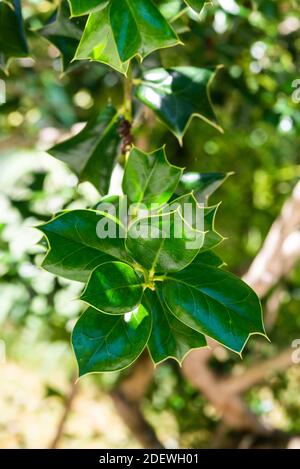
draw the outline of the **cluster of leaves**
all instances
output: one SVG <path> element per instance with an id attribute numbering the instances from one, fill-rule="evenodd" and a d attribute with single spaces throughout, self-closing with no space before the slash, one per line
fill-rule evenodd
<path id="1" fill-rule="evenodd" d="M 219 268 L 224 264 L 212 251 L 223 239 L 213 228 L 217 207 L 200 206 L 189 186 L 197 187 L 199 200 L 206 202 L 210 193 L 226 178 L 226 174 L 189 175 L 167 162 L 163 149 L 147 154 L 133 148 L 128 156 L 123 182 L 123 193 L 131 204 L 151 206 L 156 203 L 157 208 L 145 217 L 141 217 L 138 209 L 127 224 L 119 217 L 96 208 L 63 212 L 40 228 L 48 240 L 49 250 L 43 266 L 53 274 L 87 284 L 80 298 L 90 306 L 77 323 L 72 337 L 81 375 L 91 372 L 117 370 L 129 366 L 147 346 L 155 364 L 171 357 L 181 362 L 190 349 L 206 346 L 205 336 L 211 337 L 237 353 L 241 352 L 250 335 L 255 333 L 264 334 L 260 303 L 254 292 L 239 279 Z M 180 40 L 173 26 L 175 19 L 184 15 L 187 6 L 192 8 L 197 15 L 202 9 L 206 1 L 194 0 L 154 2 L 150 0 L 70 0 L 61 2 L 58 10 L 40 32 L 61 51 L 65 68 L 71 67 L 74 60 L 91 60 L 104 63 L 126 76 L 133 58 L 142 59 L 152 52 L 179 44 Z M 197 116 L 220 131 L 211 103 L 209 88 L 217 70 L 191 66 L 177 67 L 149 69 L 133 80 L 129 76 L 130 90 L 134 84 L 134 94 L 139 101 L 150 108 L 181 142 L 193 116 Z M 124 108 L 118 109 L 110 105 L 98 113 L 77 135 L 54 146 L 49 153 L 68 164 L 81 181 L 90 181 L 102 196 L 108 192 L 112 172 L 118 159 L 121 140 L 120 125 L 124 120 Z M 21 21 L 20 2 L 3 2 L 12 17 Z M 113 224 L 115 236 L 103 238 L 97 233 L 98 225 Z M 3 45 L 3 62 L 13 56 L 22 56 L 25 50 L 9 51 Z M 152 234 L 153 226 L 157 236 L 135 236 L 142 227 Z M 184 207 L 186 203 L 193 207 L 193 219 L 186 218 Z M 113 203 L 120 213 L 124 198 L 114 196 Z M 200 217 L 205 221 L 201 230 L 192 222 Z"/>
<path id="2" fill-rule="evenodd" d="M 59 276 L 86 283 L 81 299 L 90 306 L 78 321 L 73 333 L 73 345 L 78 361 L 81 375 L 92 372 L 119 370 L 130 365 L 147 346 L 154 362 L 158 363 L 171 357 L 181 362 L 190 349 L 207 346 L 205 336 L 209 336 L 236 352 L 240 354 L 250 334 L 257 333 L 264 334 L 260 303 L 254 292 L 238 278 L 220 268 L 224 264 L 212 250 L 224 239 L 214 230 L 214 220 L 217 207 L 200 206 L 192 192 L 178 197 L 174 194 L 182 176 L 182 170 L 167 163 L 163 148 L 147 155 L 133 147 L 126 164 L 123 182 L 123 190 L 130 203 L 135 205 L 137 214 L 131 218 L 127 227 L 120 218 L 102 210 L 103 203 L 115 204 L 119 215 L 124 197 L 103 197 L 98 209 L 65 211 L 40 228 L 47 238 L 50 248 L 43 265 L 45 269 Z M 98 229 L 107 225 L 112 226 L 117 237 L 100 237 Z M 155 203 L 157 208 L 147 216 L 140 216 L 138 208 L 139 204 L 149 206 Z M 205 224 L 201 231 L 190 223 L 202 216 Z M 184 209 L 186 203 L 192 207 L 193 216 L 187 219 Z M 181 237 L 175 236 L 179 226 L 183 228 Z M 188 242 L 193 243 L 191 248 L 186 248 Z M 144 233 L 136 237 L 137 232 Z"/>
<path id="3" fill-rule="evenodd" d="M 64 65 L 68 65 L 73 60 L 87 59 L 102 62 L 122 73 L 126 74 L 132 58 L 136 56 L 142 59 L 155 50 L 180 44 L 180 40 L 170 23 L 160 11 L 159 7 L 164 7 L 170 16 L 183 10 L 183 5 L 191 7 L 195 12 L 200 13 L 206 0 L 179 0 L 174 2 L 164 1 L 157 5 L 151 0 L 79 0 L 66 0 L 61 2 L 58 10 L 44 29 L 43 33 L 60 49 L 64 56 Z M 23 25 L 20 0 L 0 0 L 0 14 L 2 29 L 0 42 L 1 66 L 3 67 L 6 61 L 12 57 L 24 57 L 29 53 Z M 75 20 L 69 21 L 69 10 Z"/>
<path id="4" fill-rule="evenodd" d="M 226 65 L 219 73 L 212 87 L 214 106 L 226 131 L 223 135 L 195 119 L 184 137 L 184 144 L 181 148 L 166 127 L 153 119 L 147 127 L 140 118 L 134 133 L 154 149 L 167 142 L 168 154 L 173 163 L 194 171 L 193 178 L 185 173 L 176 190 L 180 194 L 193 189 L 202 189 L 210 177 L 212 185 L 215 174 L 207 174 L 202 171 L 218 171 L 220 182 L 230 168 L 235 173 L 211 199 L 211 204 L 224 199 L 217 215 L 217 225 L 229 241 L 218 246 L 216 250 L 235 273 L 244 272 L 260 247 L 269 228 L 299 177 L 300 109 L 290 98 L 294 90 L 291 85 L 299 76 L 299 29 L 283 32 L 283 28 L 300 20 L 298 3 L 287 0 L 238 0 L 240 11 L 230 11 L 231 2 L 215 2 L 215 8 L 206 8 L 201 17 L 191 13 L 184 17 L 186 31 L 176 29 L 177 23 L 171 22 L 186 47 L 174 47 L 151 55 L 142 65 L 143 69 L 182 64 L 205 67 L 221 63 Z M 5 77 L 7 89 L 7 104 L 1 106 L 1 139 L 12 137 L 16 146 L 26 147 L 28 138 L 37 139 L 42 128 L 56 127 L 62 133 L 76 122 L 87 121 L 97 108 L 105 105 L 108 93 L 116 105 L 120 100 L 122 76 L 99 63 L 91 67 L 85 62 L 72 62 L 68 72 L 61 77 L 60 59 L 46 40 L 31 32 L 28 36 L 33 61 L 10 61 L 10 75 Z M 77 295 L 80 284 L 70 283 L 62 278 L 52 279 L 55 290 L 45 289 L 44 278 L 51 280 L 51 274 L 35 270 L 28 287 L 29 262 L 40 264 L 40 256 L 12 263 L 5 275 L 2 268 L 11 257 L 19 253 L 20 238 L 25 240 L 21 225 L 6 221 L 8 213 L 6 208 L 1 211 L 1 233 L 10 241 L 1 244 L 1 316 L 2 338 L 6 341 L 11 358 L 17 353 L 23 365 L 30 357 L 36 357 L 42 341 L 49 357 L 67 373 L 69 367 L 55 351 L 59 340 L 69 341 L 70 331 L 82 305 L 69 299 Z M 162 433 L 161 420 L 169 411 L 177 422 L 176 430 L 168 425 L 167 436 L 180 433 L 180 447 L 203 447 L 203 441 L 198 442 L 204 429 L 206 447 L 219 420 L 208 404 L 182 380 L 176 363 L 171 361 L 158 368 L 144 405 L 150 419 Z M 48 219 L 55 209 L 91 206 L 99 200 L 88 184 L 81 184 L 77 190 L 74 177 L 67 174 L 61 182 L 61 194 L 57 188 L 57 172 L 62 166 L 49 158 L 54 174 L 39 191 L 35 185 L 28 191 L 32 175 L 28 174 L 21 184 L 14 181 L 12 206 L 20 210 L 20 219 L 31 225 L 33 217 L 41 222 Z M 294 337 L 294 331 L 299 329 L 299 292 L 300 278 L 298 269 L 281 286 L 284 291 L 277 319 L 270 334 L 272 341 L 250 340 L 241 361 L 234 354 L 218 349 L 211 364 L 221 374 L 239 374 L 257 360 L 274 355 Z M 285 376 L 278 381 L 273 380 L 251 390 L 250 403 L 251 409 L 269 419 L 271 405 L 280 410 L 289 429 L 299 433 L 298 398 L 299 374 L 294 366 L 292 373 L 293 381 Z M 31 31 L 38 24 L 47 22 L 55 2 L 37 2 L 33 0 L 22 0 L 26 29 Z M 95 108 L 79 106 L 75 97 L 80 90 L 88 92 L 95 104 Z M 11 175 L 25 165 L 12 143 L 7 156 L 8 161 L 17 156 Z M 19 127 L 11 125 L 11 113 L 17 111 L 25 117 Z M 288 131 L 282 131 L 280 123 L 287 115 L 294 126 Z M 68 201 L 59 205 L 54 201 L 69 192 L 68 183 L 72 179 L 72 194 L 67 194 Z M 116 374 L 93 376 L 97 383 L 116 378 Z M 7 171 L 3 171 L 3 151 L 1 147 L 2 189 L 7 185 Z M 85 17 L 75 17 L 70 21 L 83 29 Z M 67 51 L 67 38 L 58 34 L 58 44 Z M 69 64 L 74 55 L 81 36 L 81 31 L 70 54 Z M 27 208 L 39 204 L 39 213 L 27 213 Z M 259 46 L 265 55 L 257 57 L 252 53 Z M 217 20 L 226 21 L 222 29 L 216 29 Z M 40 112 L 39 120 L 26 119 L 33 114 Z M 82 198 L 88 190 L 95 199 Z M 67 11 L 64 32 L 70 23 Z M 34 152 L 33 157 L 40 162 L 42 157 Z M 19 323 L 23 313 L 28 322 Z M 136 112 L 140 111 L 140 103 L 135 101 Z M 268 406 L 265 406 L 266 388 L 268 392 Z M 39 371 L 43 356 L 39 351 Z M 140 67 L 134 61 L 134 74 Z M 12 227 L 18 238 L 14 242 Z M 7 298 L 11 298 L 11 304 L 6 307 Z M 67 343 L 64 349 L 69 358 Z M 23 288 L 19 294 L 20 280 Z M 40 207 L 41 197 L 45 203 Z"/>

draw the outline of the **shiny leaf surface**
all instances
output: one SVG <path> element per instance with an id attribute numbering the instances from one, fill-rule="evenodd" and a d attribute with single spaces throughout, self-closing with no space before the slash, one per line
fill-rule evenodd
<path id="1" fill-rule="evenodd" d="M 186 355 L 193 349 L 207 346 L 204 335 L 188 327 L 171 314 L 158 291 L 154 292 L 147 290 L 144 295 L 143 300 L 143 304 L 148 311 L 151 312 L 153 324 L 148 346 L 149 351 L 153 360 L 157 364 L 169 358 L 173 358 L 181 364 Z"/>
<path id="2" fill-rule="evenodd" d="M 81 41 L 75 57 L 78 59 L 87 58 L 105 63 L 118 71 L 126 74 L 129 62 L 136 55 L 143 58 L 152 52 L 158 49 L 173 46 L 179 43 L 177 36 L 159 10 L 151 0 L 110 0 L 106 7 L 90 15 Z"/>
<path id="3" fill-rule="evenodd" d="M 130 203 L 140 204 L 142 203 L 148 207 L 152 204 L 156 204 L 163 205 L 169 200 L 175 190 L 178 183 L 181 177 L 183 170 L 168 163 L 166 157 L 164 147 L 152 153 L 145 153 L 134 147 L 130 153 L 126 166 L 122 185 L 124 193 L 128 196 Z"/>
<path id="4" fill-rule="evenodd" d="M 262 319 L 262 314 L 260 302 L 254 291 L 237 277 L 230 273 L 214 267 L 206 266 L 202 269 L 198 266 L 192 265 L 184 270 L 175 274 L 169 274 L 163 285 L 163 297 L 170 310 L 180 321 L 217 341 L 236 352 L 241 353 L 250 335 L 256 333 L 265 334 Z"/>
<path id="5" fill-rule="evenodd" d="M 141 84 L 137 87 L 136 94 L 138 99 L 154 111 L 161 121 L 165 123 L 178 139 L 181 143 L 184 135 L 191 121 L 194 116 L 198 117 L 219 130 L 221 130 L 217 122 L 215 114 L 212 107 L 209 91 L 210 84 L 215 75 L 215 70 L 192 67 L 174 67 L 166 69 L 160 68 L 147 71 L 143 76 Z"/>
<path id="6" fill-rule="evenodd" d="M 43 267 L 48 271 L 52 273 L 72 280 L 81 281 L 86 281 L 92 270 L 98 265 L 110 260 L 114 257 L 121 259 L 126 259 L 127 255 L 125 251 L 124 239 L 120 238 L 108 238 L 102 239 L 98 237 L 97 230 L 108 227 L 114 232 L 122 232 L 122 228 L 114 218 L 109 218 L 104 214 L 90 210 L 73 210 L 75 211 L 65 212 L 55 218 L 47 223 L 38 227 L 44 234 L 48 240 L 49 250 L 43 262 Z"/>
<path id="7" fill-rule="evenodd" d="M 99 372 L 115 371 L 123 369 L 129 366 L 139 357 L 146 345 L 151 331 L 151 318 L 142 307 L 125 320 L 124 316 L 113 316 L 102 313 L 92 308 L 88 308 L 78 321 L 74 329 L 72 337 L 72 341 L 78 364 L 80 377 L 88 373 Z"/>
<path id="8" fill-rule="evenodd" d="M 81 297 L 81 299 L 98 310 L 112 314 L 124 314 L 136 308 L 140 303 L 143 292 L 143 279 L 136 274 L 132 267 L 124 263 L 118 262 L 108 262 L 97 267 L 92 273 L 89 279 L 86 287 Z"/>
<path id="9" fill-rule="evenodd" d="M 136 262 L 145 268 L 151 273 L 157 272 L 161 273 L 181 270 L 191 263 L 202 247 L 204 239 L 204 233 L 194 229 L 187 224 L 183 219 L 179 211 L 160 214 L 138 219 L 129 227 L 126 243 L 126 247 Z"/>
<path id="10" fill-rule="evenodd" d="M 101 9 L 105 6 L 107 5 L 109 0 L 68 0 L 70 4 L 72 16 L 78 16 L 87 14 Z"/>

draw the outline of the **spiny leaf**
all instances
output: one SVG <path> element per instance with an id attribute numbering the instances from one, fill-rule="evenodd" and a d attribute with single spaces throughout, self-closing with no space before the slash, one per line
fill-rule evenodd
<path id="1" fill-rule="evenodd" d="M 73 210 L 75 211 L 65 212 L 61 214 L 45 224 L 37 228 L 43 232 L 47 238 L 49 246 L 49 250 L 43 262 L 43 267 L 48 271 L 52 273 L 69 279 L 83 282 L 86 281 L 92 270 L 97 266 L 114 258 L 126 260 L 128 256 L 125 250 L 123 229 L 117 220 L 103 213 L 91 210 Z M 109 238 L 100 238 L 96 232 L 100 228 L 104 230 L 108 228 L 117 233 L 123 233 L 123 237 Z"/>
<path id="2" fill-rule="evenodd" d="M 200 332 L 214 339 L 237 353 L 241 353 L 250 335 L 255 334 L 265 335 L 260 302 L 257 296 L 252 289 L 237 277 L 230 273 L 207 265 L 202 268 L 198 265 L 191 265 L 182 271 L 168 275 L 163 284 L 163 298 L 172 313 L 182 322 Z"/>
<path id="3" fill-rule="evenodd" d="M 142 302 L 146 309 L 151 313 L 153 324 L 151 333 L 148 344 L 149 351 L 154 362 L 157 364 L 169 358 L 173 358 L 181 364 L 186 355 L 193 349 L 206 346 L 206 340 L 204 335 L 192 329 L 184 324 L 171 314 L 158 291 L 154 292 L 146 289 Z"/>
<path id="4" fill-rule="evenodd" d="M 48 150 L 51 155 L 67 164 L 79 177 L 81 181 L 90 181 L 102 195 L 108 192 L 111 177 L 119 152 L 120 137 L 118 133 L 118 113 L 114 107 L 109 105 L 97 115 L 98 116 L 87 123 L 83 130 L 73 137 L 58 144 Z"/>
<path id="5" fill-rule="evenodd" d="M 74 329 L 72 337 L 72 341 L 78 364 L 80 377 L 88 373 L 99 372 L 117 371 L 125 368 L 132 364 L 139 356 L 142 352 L 147 344 L 151 329 L 151 318 L 142 306 L 138 311 L 133 313 L 128 319 L 123 316 L 115 316 L 102 313 L 92 308 L 88 308 L 78 321 Z"/>
<path id="6" fill-rule="evenodd" d="M 120 73 L 126 74 L 129 66 L 129 61 L 123 62 L 120 58 L 114 38 L 112 29 L 110 24 L 108 7 L 102 10 L 89 16 L 81 41 L 76 52 L 74 59 L 78 60 L 87 59 L 94 61 L 98 61 L 108 65 Z"/>
<path id="7" fill-rule="evenodd" d="M 136 308 L 140 303 L 143 292 L 143 279 L 138 276 L 131 266 L 121 262 L 108 262 L 97 267 L 92 273 L 88 281 L 86 288 L 82 294 L 81 299 L 98 310 L 111 314 L 124 314 Z"/>
<path id="8" fill-rule="evenodd" d="M 204 238 L 204 233 L 194 229 L 184 221 L 179 211 L 169 213 L 165 213 L 137 219 L 129 228 L 126 241 L 126 247 L 136 262 L 152 273 L 156 272 L 160 273 L 178 271 L 189 265 L 199 252 L 203 244 Z"/>
<path id="9" fill-rule="evenodd" d="M 28 54 L 28 48 L 24 28 L 20 0 L 12 0 L 8 2 L 0 1 L 0 29 L 1 33 L 0 36 L 0 68 L 5 69 L 7 61 L 12 58 L 17 58 L 26 57 Z"/>
<path id="10" fill-rule="evenodd" d="M 70 19 L 70 10 L 67 1 L 63 0 L 58 9 L 50 19 L 48 23 L 41 29 L 37 31 L 50 42 L 55 45 L 62 55 L 63 69 L 65 71 L 69 68 L 80 41 L 86 20 L 85 18 Z"/>
<path id="11" fill-rule="evenodd" d="M 140 204 L 142 203 L 148 207 L 152 204 L 156 204 L 163 205 L 169 200 L 175 190 L 178 183 L 181 177 L 183 170 L 168 163 L 164 148 L 158 150 L 151 153 L 145 153 L 134 147 L 130 153 L 126 166 L 122 185 L 123 191 L 128 197 L 131 203 Z"/>
<path id="12" fill-rule="evenodd" d="M 224 173 L 205 173 L 191 172 L 187 172 L 182 175 L 177 191 L 178 192 L 186 193 L 187 192 L 193 191 L 197 200 L 202 203 L 206 203 L 211 195 L 233 174 L 232 172 Z"/>
<path id="13" fill-rule="evenodd" d="M 222 242 L 224 238 L 216 231 L 214 225 L 216 213 L 218 209 L 218 206 L 206 207 L 198 203 L 192 191 L 191 193 L 184 195 L 173 200 L 162 209 L 163 213 L 167 213 L 179 209 L 185 221 L 194 229 L 205 233 L 204 241 L 201 248 L 202 251 L 213 249 Z"/>
<path id="14" fill-rule="evenodd" d="M 217 129 L 222 131 L 218 124 L 212 107 L 209 89 L 211 83 L 215 75 L 216 70 L 192 67 L 175 67 L 167 69 L 159 68 L 150 70 L 144 73 L 141 83 L 137 86 L 136 93 L 137 98 L 155 112 L 156 115 L 165 123 L 178 139 L 181 143 L 184 135 L 193 117 L 195 116 L 200 118 Z"/>
<path id="15" fill-rule="evenodd" d="M 158 49 L 173 46 L 179 43 L 177 36 L 161 13 L 151 0 L 110 0 L 106 7 L 90 15 L 83 36 L 79 45 L 75 58 L 80 59 L 87 58 L 105 63 L 120 72 L 126 74 L 128 68 L 129 62 L 134 56 L 138 56 L 142 59 L 152 52 Z"/>

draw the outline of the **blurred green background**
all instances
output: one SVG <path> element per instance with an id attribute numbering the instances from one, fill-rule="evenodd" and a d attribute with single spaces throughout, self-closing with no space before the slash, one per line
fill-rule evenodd
<path id="1" fill-rule="evenodd" d="M 61 135 L 87 119 L 111 98 L 118 105 L 122 100 L 122 77 L 100 64 L 74 66 L 66 75 L 61 73 L 61 59 L 57 49 L 37 33 L 52 15 L 56 2 L 36 0 L 22 1 L 31 57 L 11 61 L 8 74 L 0 73 L 6 85 L 6 103 L 0 106 L 0 335 L 3 356 L 0 367 L 0 448 L 48 447 L 56 434 L 76 367 L 70 344 L 70 334 L 82 306 L 75 300 L 81 286 L 54 277 L 39 268 L 45 248 L 37 244 L 41 236 L 33 227 L 64 208 L 86 207 L 98 201 L 99 195 L 89 183 L 78 184 L 77 178 L 64 165 L 53 159 L 45 152 Z M 211 199 L 215 203 L 222 201 L 217 220 L 217 229 L 229 239 L 218 249 L 231 270 L 240 275 L 244 273 L 259 250 L 272 223 L 300 177 L 300 106 L 292 83 L 300 77 L 300 6 L 298 0 L 265 0 L 239 1 L 219 0 L 212 9 L 207 7 L 199 20 L 191 14 L 179 20 L 177 26 L 185 45 L 153 54 L 140 67 L 181 65 L 208 66 L 224 64 L 212 86 L 212 96 L 219 121 L 225 131 L 224 136 L 195 118 L 181 147 L 167 129 L 150 115 L 144 115 L 135 132 L 136 142 L 152 150 L 166 142 L 168 158 L 177 164 L 199 172 L 235 172 Z M 211 445 L 222 418 L 209 402 L 184 381 L 176 364 L 167 362 L 156 370 L 154 381 L 142 402 L 144 414 L 167 447 L 206 447 Z M 121 378 L 119 373 L 84 378 L 81 383 L 58 445 L 69 448 L 140 447 L 118 416 L 108 393 Z M 216 350 L 211 366 L 223 373 L 240 373 L 258 359 L 272 357 L 300 336 L 300 264 L 282 282 L 282 293 L 273 327 L 269 332 L 271 343 L 255 337 L 247 347 L 244 360 L 221 348 Z M 249 390 L 245 398 L 251 410 L 277 429 L 294 434 L 300 433 L 300 364 Z M 133 71 L 138 76 L 140 68 L 136 63 Z"/>

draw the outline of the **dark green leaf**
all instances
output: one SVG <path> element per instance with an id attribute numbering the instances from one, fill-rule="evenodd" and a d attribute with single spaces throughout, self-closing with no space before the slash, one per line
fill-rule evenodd
<path id="1" fill-rule="evenodd" d="M 69 19 L 70 11 L 67 1 L 62 1 L 57 11 L 45 26 L 41 29 L 38 32 L 48 40 L 55 45 L 62 55 L 63 66 L 63 70 L 67 69 L 72 61 L 80 41 L 85 24 L 85 18 Z"/>
<path id="2" fill-rule="evenodd" d="M 251 334 L 265 334 L 262 318 L 262 314 L 260 302 L 254 291 L 237 277 L 230 273 L 214 267 L 206 266 L 202 268 L 198 265 L 191 265 L 183 271 L 168 275 L 167 279 L 163 282 L 163 297 L 170 310 L 180 321 L 217 341 L 236 352 L 241 353 Z"/>
<path id="3" fill-rule="evenodd" d="M 26 57 L 28 54 L 28 48 L 24 28 L 21 9 L 21 4 L 20 0 L 11 0 L 7 2 L 0 1 L 0 32 L 1 30 L 0 39 L 0 68 L 5 68 L 7 61 L 11 58 L 15 58 Z"/>
<path id="4" fill-rule="evenodd" d="M 200 202 L 206 203 L 208 199 L 233 173 L 207 173 L 187 172 L 182 175 L 177 191 L 184 193 L 192 191 L 194 192 L 197 199 Z"/>
<path id="5" fill-rule="evenodd" d="M 136 94 L 139 100 L 153 110 L 156 114 L 169 128 L 181 142 L 184 135 L 193 117 L 197 116 L 209 124 L 221 131 L 216 119 L 212 106 L 209 91 L 210 84 L 215 76 L 216 71 L 214 70 L 192 67 L 174 67 L 169 69 L 158 68 L 147 71 L 143 76 L 141 84 L 137 86 Z"/>
<path id="6" fill-rule="evenodd" d="M 204 238 L 204 233 L 194 229 L 184 221 L 179 211 L 160 214 L 138 219 L 129 227 L 126 243 L 126 247 L 136 262 L 148 270 L 152 275 L 155 271 L 160 273 L 178 271 L 189 265 L 199 252 L 203 244 Z"/>
<path id="7" fill-rule="evenodd" d="M 204 211 L 205 215 L 204 216 L 205 238 L 202 249 L 203 251 L 213 249 L 223 242 L 224 237 L 215 230 L 215 219 L 216 215 L 219 205 L 215 206 L 209 207 L 204 207 Z"/>
<path id="8" fill-rule="evenodd" d="M 48 150 L 50 154 L 68 165 L 79 177 L 81 181 L 88 181 L 92 183 L 101 194 L 106 194 L 109 188 L 111 176 L 119 151 L 120 137 L 118 133 L 118 115 L 114 107 L 108 105 L 97 117 L 89 122 L 80 133 L 73 137 L 56 145 Z"/>
<path id="9" fill-rule="evenodd" d="M 128 257 L 125 251 L 124 239 L 119 237 L 102 239 L 98 237 L 97 230 L 101 228 L 100 224 L 107 228 L 124 234 L 123 228 L 119 225 L 118 221 L 108 217 L 100 212 L 89 210 L 73 210 L 75 211 L 65 212 L 55 218 L 49 222 L 38 227 L 44 233 L 47 238 L 49 246 L 49 250 L 43 263 L 43 267 L 48 271 L 59 276 L 78 281 L 86 281 L 92 270 L 97 266 L 112 259 L 112 257 L 124 259 Z"/>
<path id="10" fill-rule="evenodd" d="M 140 204 L 143 203 L 148 207 L 152 204 L 156 204 L 163 205 L 168 201 L 175 190 L 182 174 L 183 170 L 168 163 L 166 157 L 164 147 L 158 150 L 149 154 L 143 152 L 134 147 L 130 153 L 126 166 L 122 185 L 123 191 L 128 197 L 130 203 Z"/>
<path id="11" fill-rule="evenodd" d="M 99 310 L 111 314 L 123 314 L 131 311 L 139 305 L 143 292 L 143 279 L 136 274 L 132 267 L 122 262 L 108 262 L 97 267 L 92 273 L 89 279 L 86 287 L 80 299 Z"/>
<path id="12" fill-rule="evenodd" d="M 207 265 L 219 268 L 223 266 L 225 264 L 224 263 L 220 257 L 213 252 L 213 251 L 209 250 L 209 251 L 200 252 L 195 258 L 191 264 L 189 265 L 193 266 L 197 266 L 196 265 L 203 270 L 203 266 Z"/>
<path id="13" fill-rule="evenodd" d="M 216 213 L 218 209 L 218 206 L 209 207 L 205 207 L 199 204 L 195 198 L 193 193 L 189 193 L 173 200 L 163 208 L 163 212 L 166 213 L 178 209 L 187 223 L 194 229 L 205 233 L 204 241 L 201 249 L 203 251 L 214 248 L 222 242 L 224 238 L 216 231 L 214 225 Z"/>
<path id="14" fill-rule="evenodd" d="M 148 344 L 149 351 L 153 360 L 156 364 L 169 358 L 173 358 L 181 364 L 186 355 L 193 349 L 207 346 L 204 335 L 188 327 L 174 316 L 170 312 L 164 303 L 162 298 L 158 291 L 154 292 L 146 289 L 142 302 L 146 309 L 151 313 L 153 323 L 152 330 Z"/>
<path id="15" fill-rule="evenodd" d="M 72 16 L 78 16 L 87 14 L 101 9 L 108 4 L 109 0 L 68 0 L 70 4 Z"/>
<path id="16" fill-rule="evenodd" d="M 91 14 L 88 21 L 81 41 L 76 54 L 75 58 L 96 60 L 107 64 L 113 68 L 121 72 L 126 74 L 128 68 L 129 60 L 137 55 L 141 58 L 143 58 L 152 52 L 158 49 L 173 46 L 179 43 L 177 36 L 161 13 L 151 0 L 110 0 L 109 4 L 102 10 Z"/>
<path id="17" fill-rule="evenodd" d="M 129 66 L 129 61 L 123 62 L 120 58 L 114 38 L 112 29 L 110 24 L 109 13 L 109 8 L 104 8 L 104 9 L 89 16 L 82 38 L 77 50 L 74 58 L 79 60 L 86 59 L 94 61 L 98 61 L 108 65 L 114 69 L 121 73 L 126 74 Z"/>
<path id="18" fill-rule="evenodd" d="M 151 318 L 142 306 L 141 306 L 137 312 L 132 313 L 130 318 L 122 316 L 113 316 L 102 313 L 90 307 L 81 317 L 74 328 L 72 338 L 72 342 L 78 363 L 80 376 L 94 372 L 105 372 L 121 370 L 129 366 L 139 357 L 146 345 L 151 331 Z"/>

